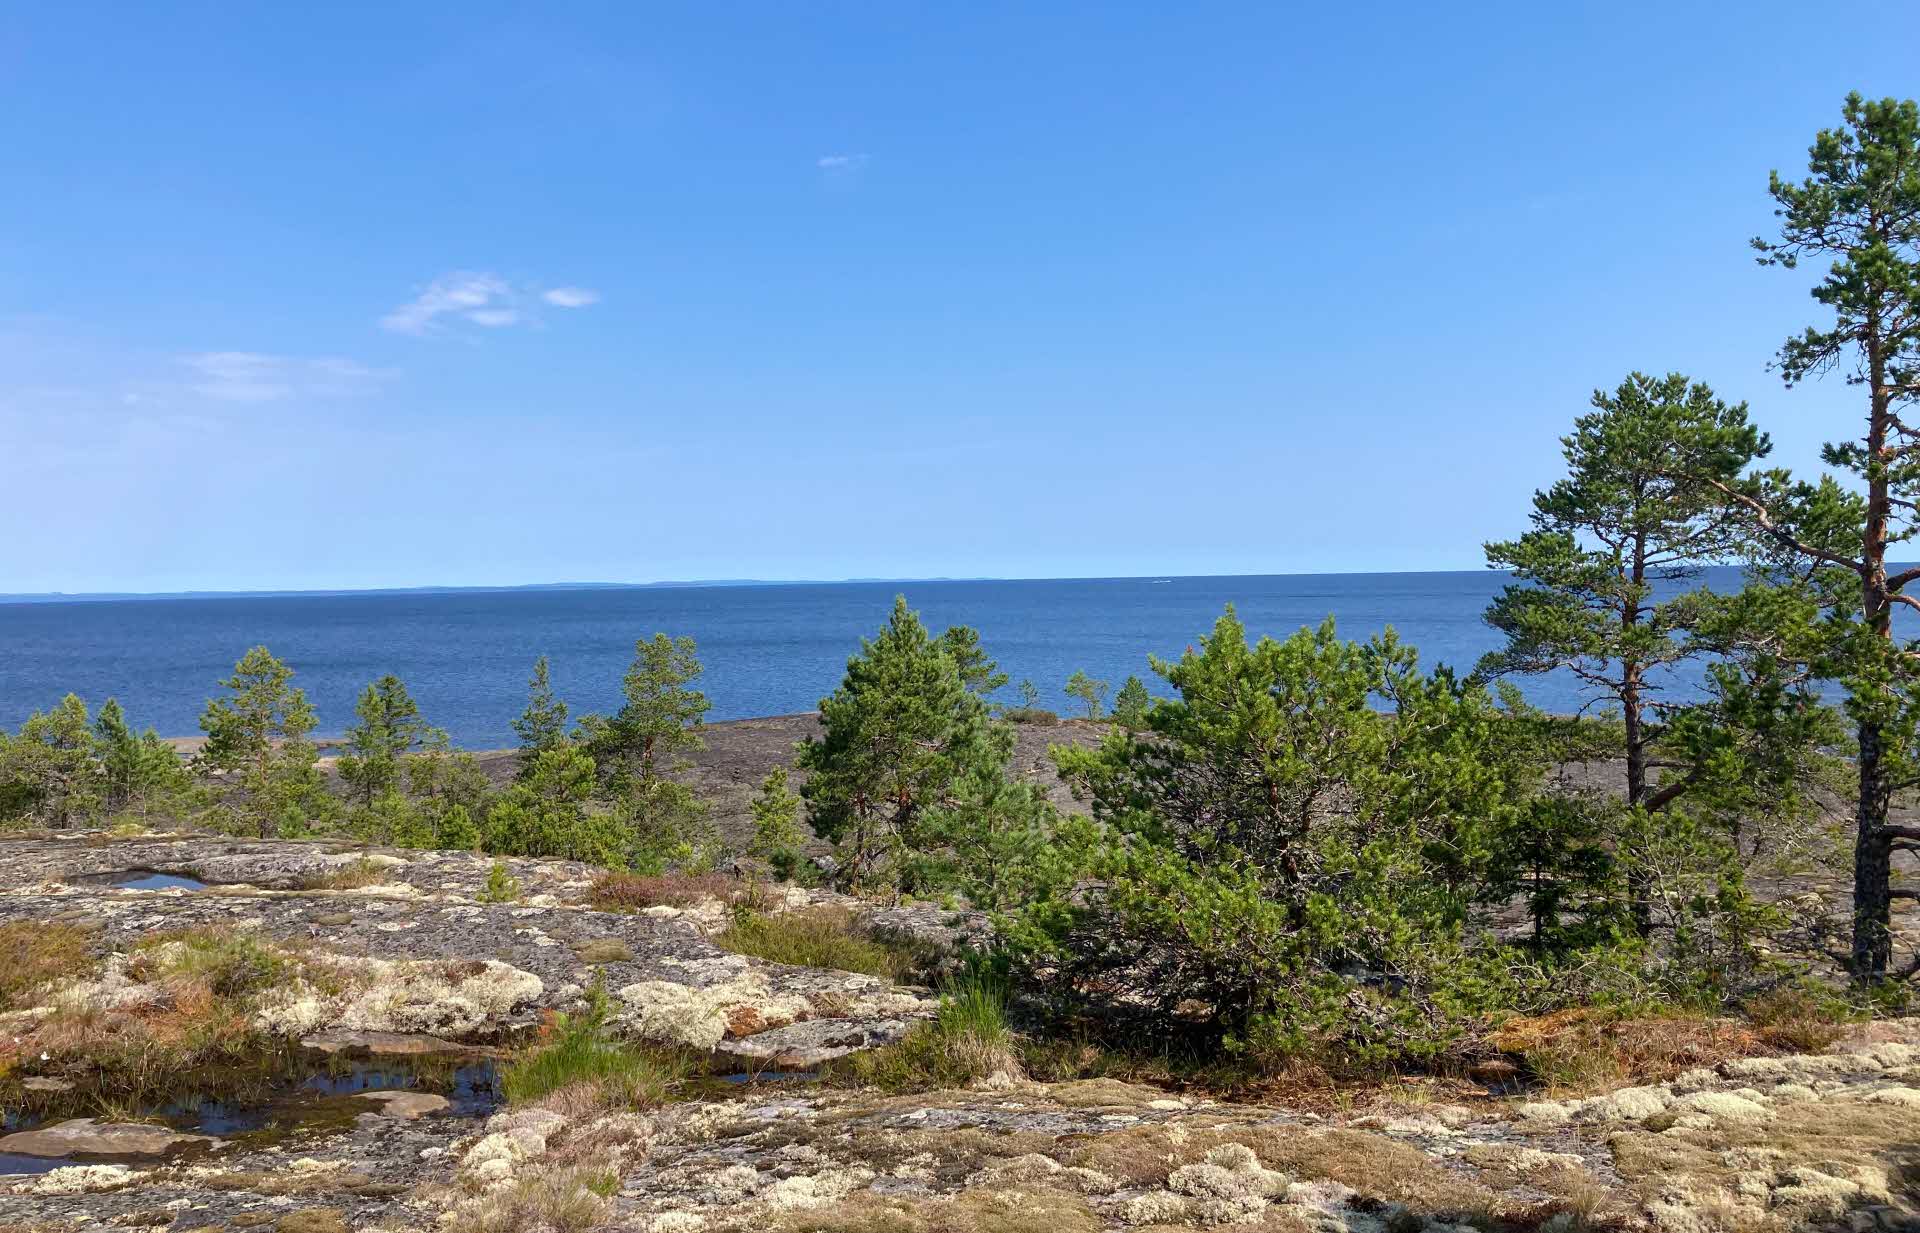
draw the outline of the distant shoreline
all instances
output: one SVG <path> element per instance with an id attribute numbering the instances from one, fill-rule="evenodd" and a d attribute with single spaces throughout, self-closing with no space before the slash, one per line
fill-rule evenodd
<path id="1" fill-rule="evenodd" d="M 813 710 L 758 716 L 750 716 L 710 721 L 702 725 L 703 730 L 718 730 L 758 725 L 785 724 L 817 718 L 819 712 Z M 347 749 L 348 738 L 342 733 L 323 735 L 310 735 L 307 739 L 320 750 L 323 761 L 338 756 Z M 203 734 L 163 735 L 159 739 L 182 754 L 190 756 L 199 752 L 206 739 Z M 455 744 L 449 747 L 450 752 L 478 755 L 504 755 L 519 753 L 518 747 L 509 745 L 492 745 L 469 747 Z M 1060 716 L 1062 725 L 1071 723 L 1083 726 L 1089 721 L 1070 716 Z"/>

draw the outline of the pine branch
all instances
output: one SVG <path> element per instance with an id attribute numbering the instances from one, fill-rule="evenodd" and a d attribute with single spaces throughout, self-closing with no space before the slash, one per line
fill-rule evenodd
<path id="1" fill-rule="evenodd" d="M 1807 543 L 1776 523 L 1764 504 L 1718 480 L 1707 478 L 1704 482 L 1752 512 L 1762 530 L 1790 549 L 1804 555 L 1861 573 L 1865 567 L 1858 561 L 1831 553 Z"/>

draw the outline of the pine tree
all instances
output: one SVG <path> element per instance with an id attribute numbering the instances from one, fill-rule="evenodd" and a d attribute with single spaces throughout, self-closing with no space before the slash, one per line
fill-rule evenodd
<path id="1" fill-rule="evenodd" d="M 540 753 L 563 746 L 567 741 L 568 705 L 554 694 L 549 680 L 549 662 L 546 655 L 536 658 L 530 683 L 527 707 L 511 726 L 520 739 L 520 774 L 525 774 L 533 761 Z"/>
<path id="2" fill-rule="evenodd" d="M 1009 679 L 1007 674 L 998 670 L 998 665 L 981 647 L 977 631 L 968 626 L 955 626 L 947 629 L 941 636 L 942 647 L 953 661 L 967 688 L 980 697 L 989 697 L 1007 684 Z"/>
<path id="3" fill-rule="evenodd" d="M 850 885 L 898 884 L 905 869 L 901 857 L 919 841 L 915 826 L 923 810 L 950 800 L 961 779 L 976 771 L 1000 772 L 1011 752 L 1011 732 L 991 720 L 985 703 L 967 684 L 943 640 L 933 639 L 902 596 L 896 599 L 888 624 L 850 660 L 842 685 L 819 705 L 824 733 L 803 743 L 798 764 L 811 773 L 803 792 L 814 832 L 838 845 L 843 860 L 839 877 Z"/>
<path id="4" fill-rule="evenodd" d="M 1050 845 L 1084 860 L 1075 877 L 1048 876 L 1012 934 L 1036 957 L 1029 974 L 1072 994 L 1096 991 L 1104 1014 L 1150 1014 L 1157 1031 L 1185 1027 L 1179 1008 L 1197 999 L 1209 1007 L 1209 1026 L 1253 1047 L 1299 1045 L 1328 1029 L 1361 1037 L 1391 1021 L 1401 1027 L 1443 1021 L 1436 992 L 1454 978 L 1460 934 L 1479 895 L 1488 838 L 1517 804 L 1504 717 L 1484 691 L 1443 669 L 1422 673 L 1414 653 L 1389 632 L 1364 644 L 1341 641 L 1331 620 L 1286 639 L 1252 642 L 1230 607 L 1208 636 L 1176 662 L 1152 661 L 1175 695 L 1152 706 L 1145 733 L 1113 726 L 1098 746 L 1055 748 L 1060 773 L 1091 806 L 1091 821 L 1073 821 Z M 1395 989 L 1362 993 L 1354 973 L 1393 972 Z"/>
<path id="5" fill-rule="evenodd" d="M 687 785 L 676 777 L 688 765 L 684 755 L 704 747 L 701 729 L 711 702 L 692 685 L 703 673 L 694 639 L 660 634 L 636 642 L 635 656 L 623 680 L 624 706 L 611 717 L 589 716 L 581 722 L 588 750 L 599 766 L 616 801 L 621 821 L 630 829 L 635 856 L 646 866 L 657 866 L 671 856 L 682 855 L 707 838 L 702 804 Z"/>
<path id="6" fill-rule="evenodd" d="M 1129 675 L 1116 696 L 1113 711 L 1113 718 L 1120 726 L 1132 730 L 1138 730 L 1145 727 L 1152 700 L 1145 685 L 1138 676 Z"/>
<path id="7" fill-rule="evenodd" d="M 134 797 L 140 776 L 142 759 L 140 742 L 127 723 L 123 709 L 115 698 L 109 697 L 103 705 L 94 722 L 105 791 L 105 803 L 108 811 L 116 811 L 127 806 Z"/>
<path id="8" fill-rule="evenodd" d="M 135 737 L 116 698 L 108 698 L 95 720 L 96 745 L 105 793 L 105 802 L 109 811 L 131 810 L 143 817 L 156 807 L 179 809 L 191 791 L 190 777 L 179 753 L 160 738 L 152 728 Z"/>
<path id="9" fill-rule="evenodd" d="M 971 771 L 957 786 L 951 800 L 929 808 L 920 822 L 921 837 L 914 879 L 922 890 L 953 885 L 979 910 L 1002 911 L 1018 907 L 1033 897 L 1036 879 L 1044 865 L 1043 858 L 1058 829 L 1060 818 L 1043 791 L 1031 784 L 1010 782 L 996 767 L 982 766 Z"/>
<path id="10" fill-rule="evenodd" d="M 389 672 L 366 686 L 356 704 L 357 722 L 346 731 L 350 752 L 339 760 L 340 777 L 359 792 L 362 806 L 370 807 L 377 797 L 398 787 L 405 756 L 433 739 L 437 731 L 425 723 L 416 704 L 399 677 Z"/>
<path id="11" fill-rule="evenodd" d="M 1864 432 L 1826 446 L 1824 460 L 1858 477 L 1858 493 L 1827 479 L 1794 483 L 1782 471 L 1763 474 L 1742 485 L 1722 482 L 1719 489 L 1786 553 L 1827 582 L 1833 615 L 1855 626 L 1835 673 L 1847 689 L 1846 707 L 1857 732 L 1852 971 L 1861 982 L 1893 975 L 1891 859 L 1895 849 L 1920 850 L 1920 827 L 1890 821 L 1893 796 L 1919 778 L 1920 672 L 1911 645 L 1895 639 L 1892 618 L 1895 606 L 1920 607 L 1907 588 L 1920 580 L 1920 566 L 1889 572 L 1888 553 L 1920 534 L 1920 427 L 1911 410 L 1920 400 L 1920 104 L 1889 98 L 1869 102 L 1856 93 L 1846 98 L 1840 127 L 1819 131 L 1809 151 L 1808 176 L 1797 183 L 1772 172 L 1769 187 L 1780 223 L 1779 237 L 1754 239 L 1762 264 L 1793 270 L 1805 259 L 1830 262 L 1811 295 L 1832 317 L 1783 343 L 1776 364 L 1788 387 L 1837 369 L 1864 392 Z M 1920 955 L 1899 975 L 1920 974 Z"/>
<path id="12" fill-rule="evenodd" d="M 13 738 L 0 745 L 0 807 L 8 813 L 32 817 L 56 828 L 91 818 L 98 810 L 106 788 L 98 759 L 96 741 L 84 701 L 70 693 L 52 711 L 33 713 Z"/>
<path id="13" fill-rule="evenodd" d="M 486 814 L 484 844 L 490 852 L 579 860 L 621 869 L 630 864 L 630 838 L 612 815 L 594 812 L 589 805 L 596 783 L 596 768 L 592 757 L 575 745 L 547 750 L 535 758 L 531 773 L 501 793 Z"/>
<path id="14" fill-rule="evenodd" d="M 790 790 L 788 769 L 777 765 L 767 774 L 749 805 L 754 827 L 746 855 L 769 862 L 783 877 L 793 877 L 800 864 L 805 837 L 799 821 L 802 798 Z"/>
<path id="15" fill-rule="evenodd" d="M 1619 708 L 1627 809 L 1651 814 L 1666 809 L 1699 784 L 1708 769 L 1655 758 L 1654 751 L 1681 705 L 1661 701 L 1671 670 L 1728 649 L 1728 640 L 1700 636 L 1717 608 L 1708 596 L 1685 587 L 1705 565 L 1735 559 L 1746 544 L 1746 526 L 1726 505 L 1713 485 L 1736 483 L 1752 461 L 1769 451 L 1768 439 L 1749 423 L 1745 404 L 1730 404 L 1679 373 L 1657 378 L 1634 372 L 1613 391 L 1595 391 L 1592 412 L 1578 418 L 1563 444 L 1568 474 L 1533 497 L 1532 528 L 1518 540 L 1486 545 L 1488 565 L 1511 570 L 1515 579 L 1487 611 L 1486 621 L 1506 636 L 1506 646 L 1482 659 L 1480 674 L 1568 672 L 1595 697 Z M 1634 891 L 1635 919 L 1644 934 L 1652 925 L 1647 886 Z"/>
<path id="16" fill-rule="evenodd" d="M 1106 681 L 1093 678 L 1081 670 L 1076 669 L 1066 683 L 1065 691 L 1068 696 L 1079 699 L 1086 706 L 1086 718 L 1093 720 L 1101 718 L 1103 706 L 1109 687 Z"/>
<path id="17" fill-rule="evenodd" d="M 303 691 L 290 685 L 294 672 L 263 646 L 255 646 L 237 662 L 233 675 L 220 683 L 231 695 L 209 699 L 199 723 L 207 738 L 199 757 L 205 767 L 239 774 L 244 795 L 238 806 L 242 816 L 252 819 L 262 838 L 303 829 L 310 813 L 322 806 L 322 786 L 316 766 L 317 750 L 307 738 L 317 721 Z"/>

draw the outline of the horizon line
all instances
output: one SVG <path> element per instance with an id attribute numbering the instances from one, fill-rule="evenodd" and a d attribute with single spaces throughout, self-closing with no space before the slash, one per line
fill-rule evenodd
<path id="1" fill-rule="evenodd" d="M 1164 581 L 1225 578 L 1322 577 L 1385 575 L 1479 574 L 1510 572 L 1484 566 L 1477 569 L 1283 571 L 1209 574 L 1155 573 L 1116 575 L 997 575 L 859 576 L 840 578 L 761 579 L 757 578 L 675 579 L 638 582 L 579 581 L 489 584 L 428 584 L 401 586 L 230 589 L 226 590 L 198 589 L 159 591 L 0 592 L 0 604 L 131 601 L 169 599 L 279 598 L 559 591 L 781 587 L 945 583 Z"/>

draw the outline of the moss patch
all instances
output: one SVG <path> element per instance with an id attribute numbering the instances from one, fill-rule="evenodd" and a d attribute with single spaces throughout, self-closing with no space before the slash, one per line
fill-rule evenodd
<path id="1" fill-rule="evenodd" d="M 290 1212 L 280 1218 L 277 1226 L 279 1233 L 349 1233 L 349 1227 L 341 1209 L 326 1207 L 317 1207 Z"/>
<path id="2" fill-rule="evenodd" d="M 631 948 L 624 940 L 616 938 L 601 938 L 576 944 L 573 949 L 576 956 L 582 963 L 594 965 L 630 961 L 635 957 Z"/>

